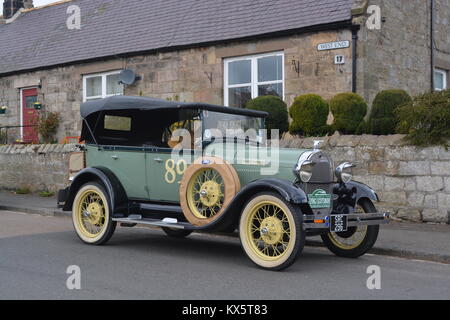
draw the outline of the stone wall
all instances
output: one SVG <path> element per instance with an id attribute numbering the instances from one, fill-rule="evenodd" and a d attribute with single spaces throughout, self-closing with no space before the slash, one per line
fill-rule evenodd
<path id="1" fill-rule="evenodd" d="M 370 30 L 365 26 L 368 15 L 354 19 L 363 27 L 359 30 L 358 62 L 358 70 L 357 91 L 363 96 L 370 106 L 377 93 L 382 90 L 393 89 L 404 89 L 413 96 L 431 90 L 430 1 L 418 0 L 364 0 L 359 2 L 368 5 L 378 5 L 381 9 L 381 15 L 385 20 L 379 30 Z M 450 34 L 449 29 L 450 19 L 449 15 L 450 7 L 450 0 L 435 0 L 436 5 L 435 18 L 435 67 L 450 71 Z"/>
<path id="2" fill-rule="evenodd" d="M 377 192 L 381 201 L 378 206 L 380 210 L 389 210 L 395 218 L 412 221 L 435 222 L 448 223 L 450 218 L 450 152 L 442 147 L 432 147 L 421 149 L 411 146 L 405 146 L 402 141 L 403 136 L 399 135 L 387 136 L 343 136 L 335 135 L 331 137 L 299 139 L 291 137 L 281 142 L 281 146 L 293 148 L 311 148 L 314 140 L 325 140 L 321 149 L 331 154 L 336 166 L 345 161 L 356 162 L 357 166 L 354 170 L 354 179 L 370 186 Z"/>
<path id="3" fill-rule="evenodd" d="M 31 192 L 46 191 L 50 191 L 55 192 L 67 186 L 69 181 L 68 157 L 69 153 L 77 150 L 77 146 L 72 144 L 60 145 L 55 144 L 49 145 L 12 145 L 0 146 L 0 189 L 11 190 L 15 190 L 21 188 L 29 188 Z"/>
<path id="4" fill-rule="evenodd" d="M 425 222 L 448 223 L 450 216 L 450 152 L 441 147 L 433 147 L 422 149 L 403 145 L 402 135 L 386 136 L 343 136 L 335 135 L 331 137 L 298 139 L 290 136 L 280 142 L 280 147 L 297 148 L 312 148 L 314 140 L 323 140 L 322 149 L 331 155 L 336 165 L 345 161 L 355 162 L 357 166 L 354 171 L 354 179 L 364 183 L 375 189 L 381 200 L 377 207 L 381 210 L 389 210 L 395 218 L 412 221 Z M 33 191 L 39 191 L 46 190 L 55 191 L 66 186 L 68 182 L 68 153 L 76 150 L 76 145 L 11 145 L 9 146 L 0 146 L 0 189 L 8 189 L 13 190 L 26 187 Z"/>

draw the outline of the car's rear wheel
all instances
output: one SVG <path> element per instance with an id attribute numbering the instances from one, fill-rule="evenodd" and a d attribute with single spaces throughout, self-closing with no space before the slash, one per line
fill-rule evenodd
<path id="1" fill-rule="evenodd" d="M 242 247 L 249 258 L 258 266 L 265 269 L 278 271 L 286 268 L 293 264 L 302 251 L 305 243 L 305 233 L 303 229 L 302 216 L 298 209 L 282 199 L 278 194 L 267 192 L 256 194 L 245 206 L 240 219 L 239 232 Z"/>
<path id="2" fill-rule="evenodd" d="M 356 258 L 361 256 L 368 252 L 374 245 L 377 239 L 379 231 L 379 225 L 373 225 L 369 226 L 350 227 L 348 231 L 339 233 L 329 232 L 321 236 L 322 239 L 327 248 L 337 256 L 349 258 Z M 363 199 L 358 203 L 356 213 L 372 213 L 376 212 L 376 209 L 372 202 L 368 199 Z"/>
<path id="3" fill-rule="evenodd" d="M 187 169 L 180 184 L 180 203 L 185 217 L 192 225 L 201 226 L 209 224 L 216 220 L 221 216 L 236 194 L 240 189 L 240 185 L 238 176 L 234 168 L 221 159 L 213 157 L 205 157 L 197 160 Z"/>
<path id="4" fill-rule="evenodd" d="M 89 182 L 81 187 L 78 191 L 73 202 L 72 213 L 72 219 L 75 230 L 79 238 L 84 242 L 89 244 L 98 245 L 104 244 L 110 239 L 114 232 L 116 227 L 116 222 L 112 221 L 109 202 L 109 195 L 99 183 L 93 182 Z"/>
<path id="5" fill-rule="evenodd" d="M 177 229 L 165 227 L 162 227 L 162 229 L 166 234 L 168 236 L 174 238 L 184 238 L 188 236 L 193 232 L 189 230 L 179 229 Z"/>

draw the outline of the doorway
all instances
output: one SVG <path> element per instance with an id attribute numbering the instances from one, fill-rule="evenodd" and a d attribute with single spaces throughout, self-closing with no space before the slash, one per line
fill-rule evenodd
<path id="1" fill-rule="evenodd" d="M 38 97 L 37 88 L 32 88 L 28 89 L 22 89 L 21 93 L 22 113 L 22 141 L 25 143 L 34 144 L 38 144 L 39 140 L 37 127 L 39 116 L 39 111 L 35 109 L 34 105 Z"/>

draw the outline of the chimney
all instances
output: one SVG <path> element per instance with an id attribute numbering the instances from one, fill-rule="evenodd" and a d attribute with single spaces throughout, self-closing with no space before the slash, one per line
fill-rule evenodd
<path id="1" fill-rule="evenodd" d="M 33 7 L 33 0 L 4 0 L 3 7 L 3 18 L 6 20 L 12 18 L 16 13 L 18 11 L 22 8 L 28 9 Z"/>

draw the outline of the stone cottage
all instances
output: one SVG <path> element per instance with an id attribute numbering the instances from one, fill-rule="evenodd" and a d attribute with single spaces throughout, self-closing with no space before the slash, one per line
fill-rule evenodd
<path id="1" fill-rule="evenodd" d="M 149 96 L 175 100 L 203 102 L 242 108 L 249 99 L 262 95 L 279 95 L 289 105 L 298 94 L 316 93 L 328 98 L 340 92 L 357 92 L 370 103 L 378 91 L 385 89 L 404 89 L 413 94 L 433 89 L 442 90 L 448 86 L 450 65 L 450 0 L 238 0 L 220 1 L 198 0 L 67 0 L 34 9 L 32 0 L 3 0 L 3 16 L 0 20 L 0 106 L 6 106 L 6 112 L 0 115 L 0 126 L 26 126 L 8 129 L 8 141 L 38 142 L 35 127 L 31 127 L 40 112 L 58 111 L 62 119 L 57 140 L 80 134 L 79 104 L 85 101 L 120 94 Z M 122 70 L 133 70 L 132 84 L 125 85 L 119 81 Z M 35 110 L 35 102 L 43 106 L 41 110 Z"/>

